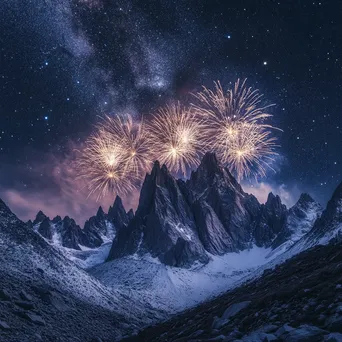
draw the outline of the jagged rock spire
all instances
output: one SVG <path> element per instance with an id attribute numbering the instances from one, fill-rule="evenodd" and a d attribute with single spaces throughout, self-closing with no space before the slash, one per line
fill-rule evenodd
<path id="1" fill-rule="evenodd" d="M 113 206 L 110 207 L 108 213 L 108 218 L 114 225 L 117 231 L 121 230 L 123 228 L 128 225 L 129 221 L 129 218 L 126 212 L 121 199 L 119 196 L 116 196 Z"/>

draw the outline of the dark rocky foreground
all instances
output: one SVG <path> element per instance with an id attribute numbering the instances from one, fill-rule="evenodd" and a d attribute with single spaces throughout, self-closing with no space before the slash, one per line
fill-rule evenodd
<path id="1" fill-rule="evenodd" d="M 148 328 L 135 337 L 130 338 L 124 341 L 259 341 L 342 341 L 342 242 L 335 242 L 325 246 L 318 246 L 304 252 L 271 270 L 265 270 L 261 278 L 255 280 L 173 318 L 165 323 Z"/>
<path id="2" fill-rule="evenodd" d="M 115 341 L 121 335 L 123 322 L 129 328 L 129 321 L 122 316 L 94 305 L 84 302 L 50 287 L 40 285 L 36 286 L 24 281 L 20 281 L 7 275 L 0 278 L 0 342 L 37 342 L 41 341 L 48 342 L 68 342 L 101 341 L 96 337 L 101 336 L 102 341 Z"/>
<path id="3" fill-rule="evenodd" d="M 42 237 L 17 218 L 0 199 L 0 342 L 34 342 L 38 341 L 51 342 L 70 342 L 115 341 L 134 332 L 146 325 L 146 321 L 153 317 L 154 321 L 160 320 L 163 316 L 158 316 L 157 311 L 133 301 L 127 295 L 107 288 L 79 268 L 46 242 Z"/>

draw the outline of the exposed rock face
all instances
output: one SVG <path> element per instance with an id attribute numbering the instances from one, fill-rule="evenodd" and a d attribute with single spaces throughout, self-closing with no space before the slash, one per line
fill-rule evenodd
<path id="1" fill-rule="evenodd" d="M 265 204 L 260 204 L 254 196 L 246 193 L 228 170 L 220 164 L 213 153 L 207 153 L 203 158 L 197 170 L 192 173 L 189 181 L 175 180 L 163 164 L 162 168 L 157 161 L 154 165 L 151 174 L 147 174 L 142 187 L 138 208 L 135 215 L 132 210 L 126 212 L 120 197 L 116 197 L 107 215 L 100 206 L 96 215 L 90 218 L 82 230 L 73 219 L 56 217 L 52 221 L 40 211 L 32 224 L 34 229 L 48 240 L 59 241 L 64 247 L 79 249 L 83 246 L 95 248 L 115 237 L 107 260 L 130 255 L 140 255 L 149 254 L 167 265 L 188 267 L 195 262 L 207 263 L 212 255 L 220 255 L 230 252 L 237 252 L 255 246 L 273 248 L 269 255 L 281 253 L 295 245 L 298 251 L 317 244 L 323 239 L 334 237 L 341 221 L 341 185 L 336 191 L 321 219 L 315 223 L 315 229 L 311 230 L 322 209 L 308 194 L 302 194 L 296 205 L 289 210 L 282 204 L 279 196 L 270 193 Z"/>
<path id="2" fill-rule="evenodd" d="M 211 153 L 207 153 L 204 157 L 198 169 L 191 174 L 190 180 L 186 183 L 190 196 L 190 200 L 200 199 L 206 201 L 211 207 L 215 213 L 232 240 L 232 248 L 236 250 L 241 250 L 250 247 L 253 240 L 252 232 L 255 220 L 260 211 L 260 205 L 255 197 L 244 192 L 241 187 L 227 169 L 222 167 L 218 162 L 215 155 Z"/>
<path id="3" fill-rule="evenodd" d="M 216 254 L 220 255 L 234 250 L 232 239 L 224 227 L 211 206 L 209 206 L 207 202 L 203 200 L 197 200 L 193 203 L 192 208 L 197 228 L 199 237 L 205 249 L 212 254 L 216 255 Z"/>
<path id="4" fill-rule="evenodd" d="M 51 240 L 52 238 L 53 233 L 52 230 L 51 223 L 48 217 L 45 217 L 41 223 L 39 224 L 38 231 L 41 235 L 47 239 Z"/>
<path id="5" fill-rule="evenodd" d="M 101 237 L 102 236 L 107 236 L 108 233 L 109 235 L 109 229 L 106 218 L 106 215 L 103 210 L 101 206 L 100 206 L 96 215 L 90 218 L 85 223 L 84 227 L 84 231 L 86 235 L 90 235 L 95 234 Z"/>
<path id="6" fill-rule="evenodd" d="M 33 225 L 37 225 L 36 224 L 41 222 L 46 218 L 48 217 L 41 211 L 39 211 L 36 216 L 35 220 L 33 221 Z"/>
<path id="7" fill-rule="evenodd" d="M 96 215 L 91 217 L 86 221 L 83 229 L 80 228 L 73 219 L 67 216 L 63 219 L 59 216 L 57 216 L 51 221 L 44 213 L 40 211 L 33 222 L 29 226 L 37 231 L 42 236 L 46 239 L 55 244 L 59 244 L 64 247 L 80 250 L 80 246 L 84 246 L 90 248 L 95 248 L 100 246 L 105 242 L 112 241 L 117 231 L 126 227 L 131 219 L 134 217 L 133 210 L 128 213 L 126 213 L 121 200 L 117 195 L 113 206 L 109 208 L 109 212 L 107 215 L 100 206 Z"/>
<path id="8" fill-rule="evenodd" d="M 196 226 L 190 208 L 178 186 L 177 182 L 169 173 L 165 166 L 161 167 L 158 162 L 155 162 L 152 172 L 146 176 L 141 192 L 139 204 L 136 214 L 126 229 L 120 231 L 115 239 L 108 260 L 135 253 L 144 253 L 149 252 L 153 257 L 157 257 L 164 263 L 175 266 L 190 266 L 194 261 L 207 262 L 208 258 L 198 236 Z"/>
<path id="9" fill-rule="evenodd" d="M 315 201 L 309 194 L 303 193 L 295 205 L 289 209 L 287 216 L 286 223 L 283 228 L 274 241 L 272 245 L 274 249 L 284 243 L 293 243 L 297 241 L 303 236 L 311 230 L 315 222 L 322 212 L 322 208 L 320 204 Z"/>
<path id="10" fill-rule="evenodd" d="M 133 209 L 130 209 L 127 213 L 127 214 L 129 221 L 133 219 L 134 215 Z"/>
<path id="11" fill-rule="evenodd" d="M 74 220 L 67 216 L 62 220 L 58 215 L 51 221 L 48 217 L 44 215 L 43 221 L 39 222 L 37 218 L 33 227 L 36 228 L 38 233 L 46 239 L 55 244 L 60 244 L 61 246 L 73 249 L 80 250 L 80 246 L 85 246 L 90 248 L 94 248 L 100 246 L 103 242 L 103 241 L 100 235 L 96 230 L 89 227 L 86 229 L 82 229 L 78 226 Z M 43 218 L 41 214 L 36 217 Z"/>
<path id="12" fill-rule="evenodd" d="M 177 266 L 188 265 L 195 261 L 208 262 L 208 253 L 215 255 L 221 255 L 228 252 L 236 252 L 253 246 L 278 248 L 281 244 L 284 250 L 290 247 L 306 233 L 310 230 L 321 209 L 319 205 L 307 194 L 303 194 L 296 205 L 289 210 L 281 202 L 280 197 L 270 193 L 265 204 L 260 204 L 255 197 L 244 192 L 242 188 L 228 170 L 219 163 L 213 153 L 207 153 L 196 171 L 192 172 L 190 179 L 186 182 L 182 180 L 175 180 L 168 172 L 166 166 L 161 166 L 156 162 L 150 175 L 146 176 L 142 189 L 138 208 L 136 214 L 125 229 L 121 229 L 113 243 L 108 260 L 128 255 L 149 253 L 164 263 Z M 121 222 L 125 222 L 126 214 L 118 198 L 109 212 L 115 207 L 121 218 Z M 288 242 L 285 247 L 284 242 Z"/>
<path id="13" fill-rule="evenodd" d="M 272 193 L 270 193 L 266 202 L 264 205 L 261 205 L 260 216 L 259 216 L 254 235 L 257 246 L 264 246 L 269 247 L 275 238 L 284 227 L 286 222 L 288 212 L 287 211 L 286 206 L 282 204 L 279 196 Z"/>
<path id="14" fill-rule="evenodd" d="M 313 228 L 297 243 L 302 245 L 301 247 L 305 249 L 318 244 L 327 243 L 331 239 L 335 237 L 341 238 L 342 232 L 342 182 L 336 189 L 331 199 L 328 203 L 326 208 L 323 212 L 321 216 L 316 220 Z"/>
<path id="15" fill-rule="evenodd" d="M 65 247 L 76 249 L 80 249 L 79 244 L 81 244 L 81 240 L 83 243 L 83 239 L 81 238 L 82 234 L 81 228 L 76 224 L 74 220 L 67 216 L 66 216 L 58 227 L 58 230 L 61 234 L 62 245 Z"/>
<path id="16" fill-rule="evenodd" d="M 133 211 L 128 215 L 126 212 L 121 199 L 119 196 L 116 196 L 113 206 L 110 207 L 108 211 L 108 220 L 112 222 L 114 225 L 117 231 L 118 231 L 127 226 L 132 217 Z"/>

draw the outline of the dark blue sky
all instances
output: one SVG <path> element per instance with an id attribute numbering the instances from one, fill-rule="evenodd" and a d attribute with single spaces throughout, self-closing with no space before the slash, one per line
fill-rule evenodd
<path id="1" fill-rule="evenodd" d="M 175 99 L 192 101 L 187 94 L 200 89 L 202 84 L 210 87 L 215 79 L 228 86 L 238 78 L 248 78 L 249 85 L 260 89 L 270 103 L 275 103 L 273 123 L 284 131 L 280 136 L 280 158 L 277 174 L 270 174 L 263 182 L 273 185 L 310 192 L 321 202 L 328 200 L 333 190 L 342 179 L 342 103 L 341 99 L 342 67 L 342 24 L 339 17 L 342 7 L 339 0 L 319 1 L 216 1 L 114 1 L 96 0 L 24 1 L 1 2 L 0 115 L 0 190 L 5 198 L 9 192 L 24 198 L 40 192 L 46 196 L 59 196 L 62 190 L 60 182 L 56 182 L 54 162 L 62 160 L 72 144 L 80 144 L 93 129 L 93 125 L 100 115 L 125 111 L 147 115 L 161 105 Z"/>

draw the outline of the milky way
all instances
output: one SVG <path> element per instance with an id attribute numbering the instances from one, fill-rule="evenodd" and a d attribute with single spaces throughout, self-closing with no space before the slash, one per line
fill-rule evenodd
<path id="1" fill-rule="evenodd" d="M 341 155 L 340 151 L 342 126 L 340 96 L 342 80 L 340 56 L 342 51 L 338 32 L 342 30 L 338 15 L 339 2 L 279 2 L 269 1 L 256 7 L 254 1 L 173 1 L 118 1 L 96 0 L 23 1 L 13 0 L 0 3 L 1 54 L 0 135 L 0 196 L 6 198 L 14 194 L 22 198 L 38 198 L 40 193 L 46 196 L 66 199 L 59 177 L 61 166 L 68 164 L 66 155 L 70 153 L 70 146 L 79 147 L 92 130 L 99 116 L 128 112 L 136 116 L 155 112 L 157 108 L 175 100 L 190 101 L 188 93 L 199 91 L 202 84 L 209 86 L 217 79 L 228 86 L 238 78 L 248 78 L 249 83 L 260 89 L 275 106 L 273 110 L 274 124 L 284 130 L 281 139 L 281 161 L 278 166 L 277 174 L 266 180 L 268 184 L 290 189 L 297 187 L 310 192 L 324 202 L 341 179 Z"/>

